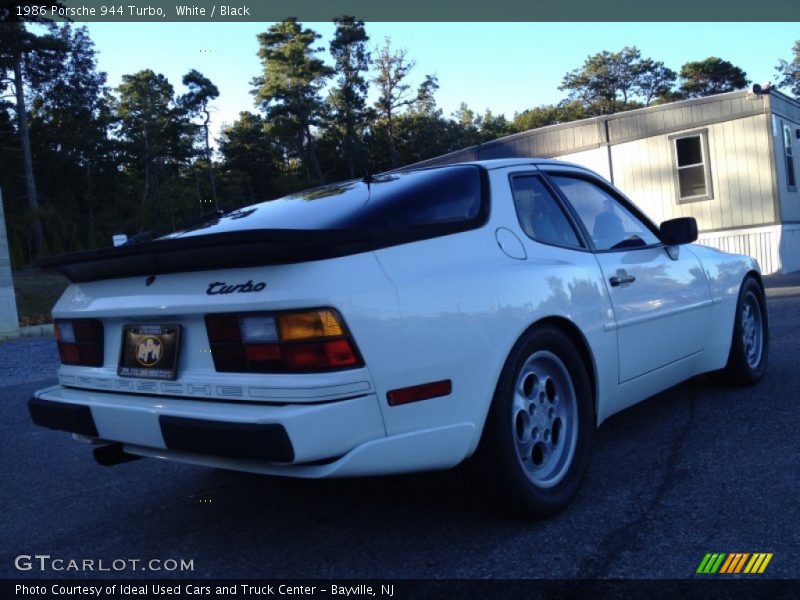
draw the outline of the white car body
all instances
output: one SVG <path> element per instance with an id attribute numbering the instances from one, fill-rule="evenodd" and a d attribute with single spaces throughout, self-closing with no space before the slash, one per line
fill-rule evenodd
<path id="1" fill-rule="evenodd" d="M 309 478 L 372 475 L 452 468 L 477 449 L 502 368 L 517 340 L 533 326 L 546 322 L 563 328 L 587 356 L 597 426 L 613 414 L 697 374 L 724 368 L 729 357 L 738 293 L 747 274 L 760 278 L 756 260 L 692 244 L 632 249 L 605 253 L 568 249 L 535 241 L 522 232 L 508 181 L 514 173 L 569 172 L 599 178 L 582 167 L 556 161 L 517 159 L 476 162 L 485 171 L 491 191 L 489 221 L 475 229 L 333 258 L 288 264 L 160 274 L 147 286 L 143 275 L 71 284 L 52 310 L 55 319 L 101 319 L 104 333 L 104 365 L 97 367 L 61 365 L 57 385 L 37 392 L 35 398 L 66 405 L 88 407 L 98 435 L 79 438 L 122 444 L 126 453 L 251 472 Z M 324 373 L 243 374 L 216 372 L 203 319 L 210 313 L 269 311 L 331 306 L 341 314 L 364 360 L 364 366 Z M 243 424 L 280 424 L 292 442 L 293 460 L 284 463 L 169 449 L 159 422 L 164 416 Z M 124 323 L 178 323 L 182 328 L 177 377 L 169 381 L 122 377 L 117 372 Z M 388 391 L 443 380 L 453 382 L 449 395 L 397 406 L 387 403 Z M 263 290 L 251 293 L 206 294 L 211 283 L 266 282 Z M 634 285 L 611 287 L 608 280 L 621 267 L 637 278 Z"/>

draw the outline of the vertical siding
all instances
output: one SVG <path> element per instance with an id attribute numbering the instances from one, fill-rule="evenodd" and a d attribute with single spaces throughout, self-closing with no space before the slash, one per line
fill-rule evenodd
<path id="1" fill-rule="evenodd" d="M 788 188 L 788 184 L 783 134 L 783 124 L 789 125 L 792 132 L 791 139 L 794 155 L 795 180 L 800 184 L 800 141 L 797 137 L 796 130 L 800 128 L 800 107 L 796 107 L 783 100 L 781 105 L 775 106 L 776 112 L 781 111 L 772 116 L 771 130 L 774 146 L 774 157 L 777 175 L 777 189 L 780 205 L 782 221 L 800 221 L 800 185 L 793 191 Z M 773 98 L 773 102 L 777 99 Z"/>
<path id="2" fill-rule="evenodd" d="M 763 274 L 790 272 L 800 269 L 800 225 L 776 225 L 731 231 L 715 232 L 701 234 L 698 243 L 706 246 L 713 247 L 726 252 L 749 255 L 757 260 Z"/>
<path id="3" fill-rule="evenodd" d="M 608 157 L 608 150 L 605 146 L 590 150 L 562 155 L 558 159 L 570 162 L 575 163 L 595 171 L 609 181 L 611 180 L 610 167 Z"/>
<path id="4" fill-rule="evenodd" d="M 697 219 L 700 231 L 737 227 L 746 227 L 774 222 L 775 218 L 769 166 L 765 158 L 769 152 L 769 144 L 766 115 L 761 114 L 697 128 L 707 130 L 713 199 L 687 203 L 677 203 L 672 141 L 667 134 L 657 135 L 612 146 L 612 161 L 616 184 L 656 222 L 681 216 L 691 216 Z M 691 107 L 697 121 L 715 116 L 703 115 L 703 105 Z M 718 114 L 718 108 L 706 108 L 706 112 Z"/>

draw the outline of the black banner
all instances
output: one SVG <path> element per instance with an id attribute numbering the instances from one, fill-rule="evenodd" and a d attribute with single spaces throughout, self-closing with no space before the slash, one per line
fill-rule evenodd
<path id="1" fill-rule="evenodd" d="M 694 22 L 727 21 L 800 21 L 800 3 L 783 0 L 764 0 L 758 3 L 723 0 L 673 0 L 669 2 L 642 2 L 638 0 L 616 0 L 612 2 L 597 2 L 593 0 L 574 0 L 570 2 L 503 0 L 465 2 L 456 0 L 384 2 L 372 0 L 197 0 L 169 2 L 161 0 L 62 0 L 59 7 L 53 7 L 51 3 L 22 2 L 10 4 L 13 18 L 69 19 L 78 22 L 213 22 L 278 21 L 292 16 L 304 21 L 329 21 L 345 13 L 366 21 L 428 21 L 449 22 L 490 21 L 494 22 L 513 21 L 550 22 L 563 21 Z"/>
<path id="2" fill-rule="evenodd" d="M 789 580 L 697 578 L 685 580 L 347 580 L 54 580 L 5 580 L 0 588 L 0 597 L 8 600 L 29 598 L 82 600 L 89 599 L 110 600 L 198 598 L 233 598 L 240 600 L 298 599 L 397 600 L 437 598 L 480 599 L 522 599 L 635 598 L 646 597 L 650 600 L 695 598 L 707 600 L 768 598 L 772 600 L 795 598 L 800 580 Z"/>

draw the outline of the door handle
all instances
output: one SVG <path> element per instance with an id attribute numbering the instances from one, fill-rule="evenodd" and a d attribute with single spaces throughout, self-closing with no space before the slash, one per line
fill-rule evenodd
<path id="1" fill-rule="evenodd" d="M 623 284 L 632 283 L 636 281 L 636 277 L 625 273 L 621 273 L 617 276 L 613 276 L 609 279 L 611 286 L 616 287 Z"/>

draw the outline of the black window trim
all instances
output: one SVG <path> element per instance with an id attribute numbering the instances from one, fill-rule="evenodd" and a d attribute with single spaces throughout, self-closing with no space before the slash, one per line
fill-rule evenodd
<path id="1" fill-rule="evenodd" d="M 676 204 L 686 204 L 714 199 L 713 183 L 711 171 L 708 128 L 703 128 L 672 135 L 668 137 L 672 159 L 673 169 L 673 179 L 675 187 Z M 706 187 L 706 193 L 702 195 L 682 197 L 680 187 L 679 170 L 677 154 L 677 140 L 693 137 L 699 137 L 701 140 L 701 151 L 703 159 L 703 168 Z"/>
<path id="2" fill-rule="evenodd" d="M 593 253 L 600 254 L 626 252 L 666 247 L 659 230 L 655 225 L 636 205 L 610 184 L 598 176 L 588 171 L 581 171 L 560 167 L 555 169 L 545 168 L 541 170 L 548 180 L 552 188 L 556 190 L 558 194 L 577 222 Z M 550 177 L 565 176 L 583 180 L 599 187 L 608 193 L 655 235 L 659 243 L 621 248 L 598 249 L 595 244 L 577 212 L 569 200 L 558 187 Z"/>
<path id="3" fill-rule="evenodd" d="M 509 187 L 514 205 L 514 210 L 517 220 L 520 229 L 526 238 L 540 244 L 548 246 L 584 252 L 592 252 L 592 246 L 587 238 L 583 229 L 576 220 L 572 211 L 566 206 L 563 198 L 554 187 L 552 183 L 538 167 L 532 166 L 535 168 L 522 171 L 513 171 L 508 174 Z M 547 242 L 533 238 L 526 233 L 519 219 L 519 214 L 516 208 L 516 201 L 513 194 L 513 180 L 524 177 L 536 177 L 541 181 L 546 189 L 550 192 L 556 203 L 563 213 L 576 236 L 580 246 L 576 246 Z"/>

